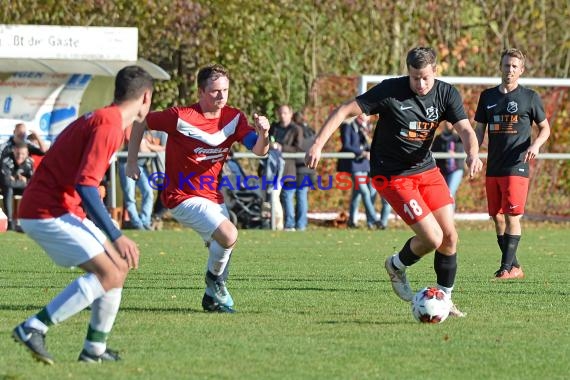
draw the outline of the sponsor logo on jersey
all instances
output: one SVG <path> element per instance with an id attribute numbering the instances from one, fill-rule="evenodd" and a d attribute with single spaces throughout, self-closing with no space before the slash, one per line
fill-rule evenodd
<path id="1" fill-rule="evenodd" d="M 194 151 L 195 154 L 202 155 L 204 156 L 197 157 L 196 160 L 198 162 L 210 160 L 214 162 L 220 161 L 225 158 L 229 148 L 211 148 L 197 147 Z"/>
<path id="2" fill-rule="evenodd" d="M 497 106 L 497 104 L 492 104 L 494 105 L 487 105 L 487 107 L 486 107 L 488 110 L 493 108 Z"/>
<path id="3" fill-rule="evenodd" d="M 405 106 L 401 105 L 400 108 L 400 110 L 408 110 L 414 108 L 411 106 Z"/>

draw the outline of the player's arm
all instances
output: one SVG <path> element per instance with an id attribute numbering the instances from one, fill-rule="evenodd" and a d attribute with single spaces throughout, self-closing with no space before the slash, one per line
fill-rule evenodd
<path id="1" fill-rule="evenodd" d="M 546 119 L 541 122 L 537 124 L 539 131 L 538 135 L 528 149 L 525 154 L 524 162 L 528 162 L 535 158 L 539 153 L 541 146 L 546 142 L 549 137 L 550 133 L 550 127 L 549 123 L 547 119 Z"/>
<path id="2" fill-rule="evenodd" d="M 77 184 L 76 189 L 81 198 L 83 209 L 87 212 L 92 222 L 106 234 L 120 253 L 127 261 L 130 268 L 138 268 L 139 254 L 138 249 L 135 244 L 122 234 L 120 230 L 113 223 L 99 195 L 97 187 L 93 186 Z"/>
<path id="3" fill-rule="evenodd" d="M 126 169 L 126 175 L 134 180 L 138 180 L 140 173 L 137 163 L 138 156 L 141 144 L 142 139 L 146 128 L 146 120 L 142 123 L 134 122 L 132 128 L 128 145 L 128 153 Z"/>
<path id="4" fill-rule="evenodd" d="M 480 147 L 482 145 L 484 138 L 486 130 L 486 124 L 480 122 L 476 122 L 475 131 L 478 142 L 478 146 Z"/>
<path id="5" fill-rule="evenodd" d="M 269 137 L 269 133 L 270 125 L 268 120 L 265 116 L 261 116 L 257 114 L 254 114 L 254 120 L 255 132 L 250 132 L 243 138 L 242 142 L 246 147 L 248 149 L 258 156 L 264 156 L 268 153 L 270 140 Z"/>
<path id="6" fill-rule="evenodd" d="M 472 179 L 478 172 L 480 172 L 483 166 L 482 162 L 479 157 L 479 145 L 477 136 L 471 125 L 467 119 L 458 120 L 453 126 L 459 135 L 463 143 L 466 155 L 466 164 L 469 170 L 469 175 Z"/>
<path id="7" fill-rule="evenodd" d="M 330 114 L 323 126 L 319 131 L 316 136 L 313 144 L 305 156 L 305 162 L 308 167 L 312 169 L 316 168 L 320 159 L 322 149 L 328 140 L 345 119 L 352 116 L 357 116 L 363 112 L 356 99 L 352 99 L 343 103 Z"/>

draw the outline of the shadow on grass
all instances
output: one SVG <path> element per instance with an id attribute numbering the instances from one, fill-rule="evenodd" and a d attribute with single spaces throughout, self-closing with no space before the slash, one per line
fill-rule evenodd
<path id="1" fill-rule="evenodd" d="M 376 320 L 372 321 L 354 320 L 329 320 L 325 321 L 317 321 L 316 324 L 333 325 L 339 324 L 352 325 L 397 325 L 412 324 L 417 324 L 412 321 L 410 322 L 403 322 L 402 320 L 384 321 L 380 321 Z"/>

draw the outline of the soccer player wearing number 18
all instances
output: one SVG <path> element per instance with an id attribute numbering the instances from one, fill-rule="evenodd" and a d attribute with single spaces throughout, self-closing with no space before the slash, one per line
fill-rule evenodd
<path id="1" fill-rule="evenodd" d="M 493 218 L 498 242 L 502 254 L 500 267 L 495 274 L 496 279 L 524 278 L 524 274 L 521 268 L 516 254 L 521 235 L 521 218 L 524 212 L 529 184 L 529 162 L 537 156 L 540 148 L 549 137 L 550 129 L 541 100 L 536 92 L 518 84 L 519 77 L 524 73 L 525 57 L 519 49 L 506 49 L 501 56 L 500 66 L 502 77 L 501 85 L 482 91 L 475 116 L 477 137 L 480 145 L 483 141 L 485 131 L 488 130 L 488 155 L 486 175 L 486 189 L 489 215 Z M 537 124 L 540 133 L 531 144 L 531 129 L 533 122 Z"/>
<path id="2" fill-rule="evenodd" d="M 453 86 L 435 79 L 436 65 L 436 54 L 432 48 L 416 47 L 408 53 L 406 60 L 409 76 L 384 80 L 365 93 L 340 105 L 329 117 L 316 137 L 315 142 L 306 155 L 306 164 L 313 169 L 318 163 L 323 145 L 347 116 L 355 116 L 362 113 L 379 115 L 371 146 L 371 174 L 374 185 L 382 197 L 386 199 L 397 213 L 412 229 L 416 235 L 406 242 L 401 251 L 386 259 L 385 266 L 396 294 L 405 301 L 411 301 L 413 293 L 406 276 L 406 268 L 414 264 L 431 251 L 435 250 L 434 266 L 438 287 L 451 296 L 457 269 L 456 253 L 457 237 L 453 216 L 453 199 L 445 181 L 436 165 L 430 149 L 437 128 L 442 119 L 451 122 L 462 139 L 467 155 L 466 162 L 471 178 L 482 169 L 482 163 L 478 156 L 477 138 L 466 116 L 460 95 Z M 454 304 L 450 315 L 463 316 Z"/>

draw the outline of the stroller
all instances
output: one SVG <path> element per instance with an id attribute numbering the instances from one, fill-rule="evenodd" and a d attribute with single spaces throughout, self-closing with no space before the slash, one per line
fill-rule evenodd
<path id="1" fill-rule="evenodd" d="M 224 195 L 225 203 L 230 215 L 231 222 L 239 228 L 248 229 L 262 228 L 262 208 L 263 202 L 261 190 L 248 189 L 248 185 L 253 187 L 254 184 L 248 182 L 247 185 L 243 183 L 246 175 L 240 164 L 234 159 L 231 156 L 224 165 L 222 175 L 228 179 L 224 182 L 228 186 L 222 186 L 221 190 Z"/>

